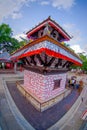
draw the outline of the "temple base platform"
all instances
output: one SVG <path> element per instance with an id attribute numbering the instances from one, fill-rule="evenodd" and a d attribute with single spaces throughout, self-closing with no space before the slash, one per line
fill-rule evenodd
<path id="1" fill-rule="evenodd" d="M 51 99 L 43 101 L 38 98 L 37 98 L 26 89 L 23 85 L 24 84 L 20 84 L 18 81 L 17 83 L 17 87 L 23 96 L 34 106 L 37 110 L 42 112 L 46 110 L 56 104 L 72 92 L 71 91 L 70 89 L 66 89 L 66 88 L 62 91 L 60 92 L 62 93 L 60 93 L 56 96 Z"/>

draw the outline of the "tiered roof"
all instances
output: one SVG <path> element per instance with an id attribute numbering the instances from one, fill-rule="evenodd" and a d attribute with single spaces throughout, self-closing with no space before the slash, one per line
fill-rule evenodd
<path id="1" fill-rule="evenodd" d="M 57 30 L 58 32 L 64 36 L 67 41 L 71 39 L 71 37 L 61 26 L 49 17 L 47 19 L 40 23 L 36 26 L 30 30 L 25 34 L 27 34 L 27 38 L 28 37 L 35 32 L 41 29 L 41 27 L 45 26 L 46 24 L 47 23 Z"/>
<path id="2" fill-rule="evenodd" d="M 42 30 L 43 32 L 45 29 L 47 24 L 51 26 L 53 28 L 50 28 L 54 31 L 58 32 L 60 36 L 64 38 L 64 40 L 70 40 L 71 37 L 62 29 L 62 27 L 54 21 L 49 17 L 49 18 L 45 20 L 41 23 L 31 30 L 27 32 L 27 37 L 29 38 L 31 36 L 35 36 L 36 34 L 37 38 L 30 42 L 28 44 L 21 48 L 17 51 L 11 55 L 11 58 L 15 60 L 16 59 L 21 59 L 25 57 L 29 57 L 30 56 L 39 54 L 43 52 L 47 53 L 45 54 L 51 56 L 51 57 L 60 58 L 62 59 L 70 62 L 80 66 L 82 65 L 82 62 L 78 56 L 78 55 L 75 54 L 72 50 L 68 48 L 55 38 L 55 33 L 52 32 L 54 36 L 52 36 L 52 34 L 45 33 L 47 34 L 43 35 L 42 34 L 39 38 L 38 36 L 38 32 Z"/>
<path id="3" fill-rule="evenodd" d="M 4 52 L 0 54 L 0 62 L 6 62 L 11 61 L 10 58 L 10 54 L 8 52 Z"/>
<path id="4" fill-rule="evenodd" d="M 44 36 L 35 40 L 36 41 L 31 41 L 33 42 L 29 43 L 23 47 L 19 49 L 19 50 L 12 54 L 11 58 L 15 60 L 16 59 L 20 59 L 27 56 L 31 56 L 32 55 L 41 53 L 43 51 L 47 52 L 48 49 L 50 51 L 49 55 L 52 56 L 56 57 L 57 59 L 59 57 L 60 58 L 71 61 L 72 62 L 77 65 L 80 65 L 81 67 L 82 63 L 82 62 L 78 55 L 77 55 L 71 50 L 62 44 L 58 43 L 57 41 L 46 35 L 47 36 Z M 43 46 L 45 45 L 41 45 L 41 48 L 38 47 L 37 49 L 32 49 L 33 46 L 37 45 L 37 46 L 42 42 L 44 41 L 48 41 L 49 43 L 47 44 L 52 43 L 60 48 L 62 48 L 64 51 L 65 53 L 66 51 L 67 55 L 63 53 L 63 54 L 60 52 L 56 52 L 52 50 L 55 50 L 51 48 L 51 49 L 48 48 L 47 50 L 47 45 Z"/>

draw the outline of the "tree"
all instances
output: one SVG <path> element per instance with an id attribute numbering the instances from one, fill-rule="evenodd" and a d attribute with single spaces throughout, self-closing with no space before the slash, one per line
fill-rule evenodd
<path id="1" fill-rule="evenodd" d="M 80 53 L 78 54 L 80 58 L 82 61 L 82 66 L 81 67 L 73 65 L 71 68 L 76 69 L 80 69 L 84 71 L 87 71 L 87 56 L 82 53 Z"/>
<path id="2" fill-rule="evenodd" d="M 14 38 L 12 38 L 12 29 L 8 26 L 10 25 L 5 24 L 1 24 L 3 25 L 0 25 L 0 51 L 3 51 L 1 52 L 6 51 L 10 53 L 11 53 L 17 49 L 20 48 L 20 44 L 19 44 L 18 40 L 17 40 Z"/>
<path id="3" fill-rule="evenodd" d="M 81 53 L 79 55 L 83 63 L 81 68 L 83 71 L 87 71 L 87 56 Z"/>
<path id="4" fill-rule="evenodd" d="M 20 46 L 21 47 L 27 44 L 25 40 L 24 42 L 23 40 L 19 42 Z"/>

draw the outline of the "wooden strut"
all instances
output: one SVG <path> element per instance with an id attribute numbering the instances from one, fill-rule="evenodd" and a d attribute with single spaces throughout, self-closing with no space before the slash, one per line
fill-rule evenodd
<path id="1" fill-rule="evenodd" d="M 58 61 L 57 65 L 56 63 L 55 65 L 56 69 L 60 64 L 61 67 L 62 63 L 62 59 L 59 58 Z"/>
<path id="2" fill-rule="evenodd" d="M 30 62 L 29 62 L 28 58 L 25 57 L 25 61 L 26 59 L 27 64 L 31 66 Z"/>
<path id="3" fill-rule="evenodd" d="M 43 65 L 45 67 L 50 67 L 53 62 L 54 62 L 55 58 L 56 57 L 52 57 L 48 62 L 47 59 L 48 57 L 45 53 L 45 58 L 44 62 L 39 54 L 38 54 L 36 55 L 42 66 Z"/>
<path id="4" fill-rule="evenodd" d="M 35 69 L 36 68 L 40 71 L 42 72 L 43 70 L 43 73 L 48 73 L 46 72 L 52 71 L 52 67 L 51 69 L 50 67 L 55 60 L 56 58 L 55 57 L 51 57 L 49 61 L 48 60 L 48 55 L 44 54 L 44 61 L 42 58 L 40 54 L 36 54 L 38 55 L 33 55 L 29 57 L 26 57 L 21 59 L 23 63 L 23 65 L 26 69 L 27 68 L 30 66 L 32 67 L 33 65 Z M 62 62 L 63 60 L 59 58 L 58 61 L 54 66 L 53 70 L 57 69 L 56 68 L 60 70 L 61 69 L 65 70 L 63 69 L 66 68 L 64 69 L 69 69 L 69 67 L 74 63 L 68 62 L 70 61 L 65 61 L 65 63 Z M 37 66 L 37 63 L 35 59 L 36 57 L 39 61 L 42 66 L 43 64 L 43 67 Z M 61 68 L 57 68 L 60 66 L 61 66 Z"/>
<path id="5" fill-rule="evenodd" d="M 31 55 L 33 56 L 30 56 L 31 60 L 31 64 L 32 62 L 35 66 L 36 64 L 36 62 L 34 58 L 35 58 L 35 55 Z"/>

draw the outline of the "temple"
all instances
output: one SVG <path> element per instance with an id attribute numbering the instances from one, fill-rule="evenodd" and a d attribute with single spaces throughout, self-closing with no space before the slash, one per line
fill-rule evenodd
<path id="1" fill-rule="evenodd" d="M 78 66 L 82 66 L 82 62 L 78 56 L 69 48 L 68 48 L 63 44 L 62 43 L 66 41 L 68 41 L 72 38 L 62 29 L 62 27 L 49 17 L 48 18 L 31 30 L 26 33 L 29 40 L 28 39 L 28 44 L 27 44 L 11 55 L 11 58 L 13 61 L 18 60 L 22 61 L 24 69 L 24 83 L 20 85 L 21 84 L 17 84 L 18 89 L 21 91 L 21 92 L 37 110 L 42 111 L 43 111 L 51 107 L 55 104 L 57 103 L 69 94 L 71 92 L 65 86 L 66 84 L 67 72 L 70 68 L 72 64 L 74 64 Z"/>
<path id="2" fill-rule="evenodd" d="M 0 71 L 3 69 L 13 69 L 13 65 L 14 67 L 13 63 L 10 58 L 10 54 L 7 52 L 3 52 L 1 53 L 0 54 Z"/>

